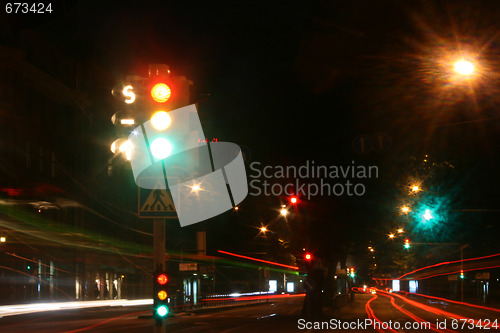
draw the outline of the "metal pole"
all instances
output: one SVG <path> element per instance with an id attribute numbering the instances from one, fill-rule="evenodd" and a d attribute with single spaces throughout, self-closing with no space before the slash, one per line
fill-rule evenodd
<path id="1" fill-rule="evenodd" d="M 153 221 L 153 259 L 154 271 L 159 270 L 165 271 L 166 267 L 165 262 L 165 255 L 166 251 L 165 238 L 165 218 L 154 218 Z M 154 328 L 154 333 L 166 333 L 166 325 L 165 320 L 161 320 L 161 326 L 158 326 L 158 323 L 155 323 Z"/>

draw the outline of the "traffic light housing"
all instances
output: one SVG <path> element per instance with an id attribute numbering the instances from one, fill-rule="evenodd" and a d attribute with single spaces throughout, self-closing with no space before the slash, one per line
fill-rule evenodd
<path id="1" fill-rule="evenodd" d="M 464 272 L 462 269 L 460 272 L 460 279 L 464 279 L 465 278 L 464 273 Z"/>
<path id="2" fill-rule="evenodd" d="M 157 271 L 154 276 L 153 301 L 153 317 L 157 320 L 161 321 L 163 319 L 168 315 L 169 311 L 168 300 L 167 285 L 168 281 L 168 277 L 166 273 L 162 271 Z"/>
<path id="3" fill-rule="evenodd" d="M 404 249 L 405 247 L 405 249 L 409 249 L 410 247 L 410 241 L 409 239 L 405 239 Z"/>

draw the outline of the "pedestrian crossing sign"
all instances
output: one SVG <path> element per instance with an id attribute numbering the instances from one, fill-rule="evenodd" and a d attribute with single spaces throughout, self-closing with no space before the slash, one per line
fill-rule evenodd
<path id="1" fill-rule="evenodd" d="M 174 219 L 178 217 L 177 216 L 175 206 L 171 195 L 169 191 L 165 189 L 159 184 L 155 189 L 147 189 L 139 187 L 138 204 L 138 213 L 139 217 L 144 218 L 170 218 Z"/>

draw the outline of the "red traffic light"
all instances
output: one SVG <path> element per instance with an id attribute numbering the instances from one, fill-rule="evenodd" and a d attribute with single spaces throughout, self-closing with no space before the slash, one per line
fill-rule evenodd
<path id="1" fill-rule="evenodd" d="M 306 253 L 305 255 L 305 259 L 308 261 L 312 260 L 312 255 L 310 253 Z"/>
<path id="2" fill-rule="evenodd" d="M 157 276 L 157 282 L 161 285 L 165 285 L 167 283 L 168 279 L 167 275 L 163 273 L 162 273 Z"/>

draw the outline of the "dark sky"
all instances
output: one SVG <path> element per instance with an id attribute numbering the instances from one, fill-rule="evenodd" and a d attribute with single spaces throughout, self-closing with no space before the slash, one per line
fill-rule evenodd
<path id="1" fill-rule="evenodd" d="M 456 168 L 455 179 L 462 179 L 461 204 L 485 206 L 473 208 L 499 208 L 494 197 L 498 180 L 497 172 L 499 119 L 448 126 L 440 125 L 496 117 L 497 89 L 498 77 L 494 74 L 500 65 L 498 42 L 500 3 L 484 1 L 305 1 L 271 2 L 241 1 L 209 2 L 187 1 L 150 2 L 78 1 L 74 4 L 55 2 L 54 10 L 60 10 L 52 19 L 31 24 L 74 56 L 102 67 L 117 80 L 131 73 L 144 74 L 148 63 L 169 63 L 174 74 L 183 75 L 194 81 L 196 93 L 209 93 L 211 97 L 200 104 L 200 116 L 207 136 L 244 145 L 251 151 L 252 160 L 273 164 L 302 164 L 307 160 L 328 164 L 350 164 L 353 159 L 359 164 L 380 166 L 381 178 L 369 183 L 368 196 L 354 200 L 340 198 L 341 213 L 323 212 L 329 218 L 363 228 L 386 219 L 386 206 L 391 201 L 396 178 L 418 170 L 400 170 L 411 164 L 408 160 L 430 154 L 436 162 L 452 161 Z M 470 50 L 485 64 L 484 81 L 470 89 L 452 90 L 439 75 L 443 59 L 452 52 Z M 359 135 L 373 135 L 386 132 L 393 142 L 388 152 L 360 155 L 353 152 L 352 141 Z M 328 204 L 333 198 L 317 199 Z"/>

